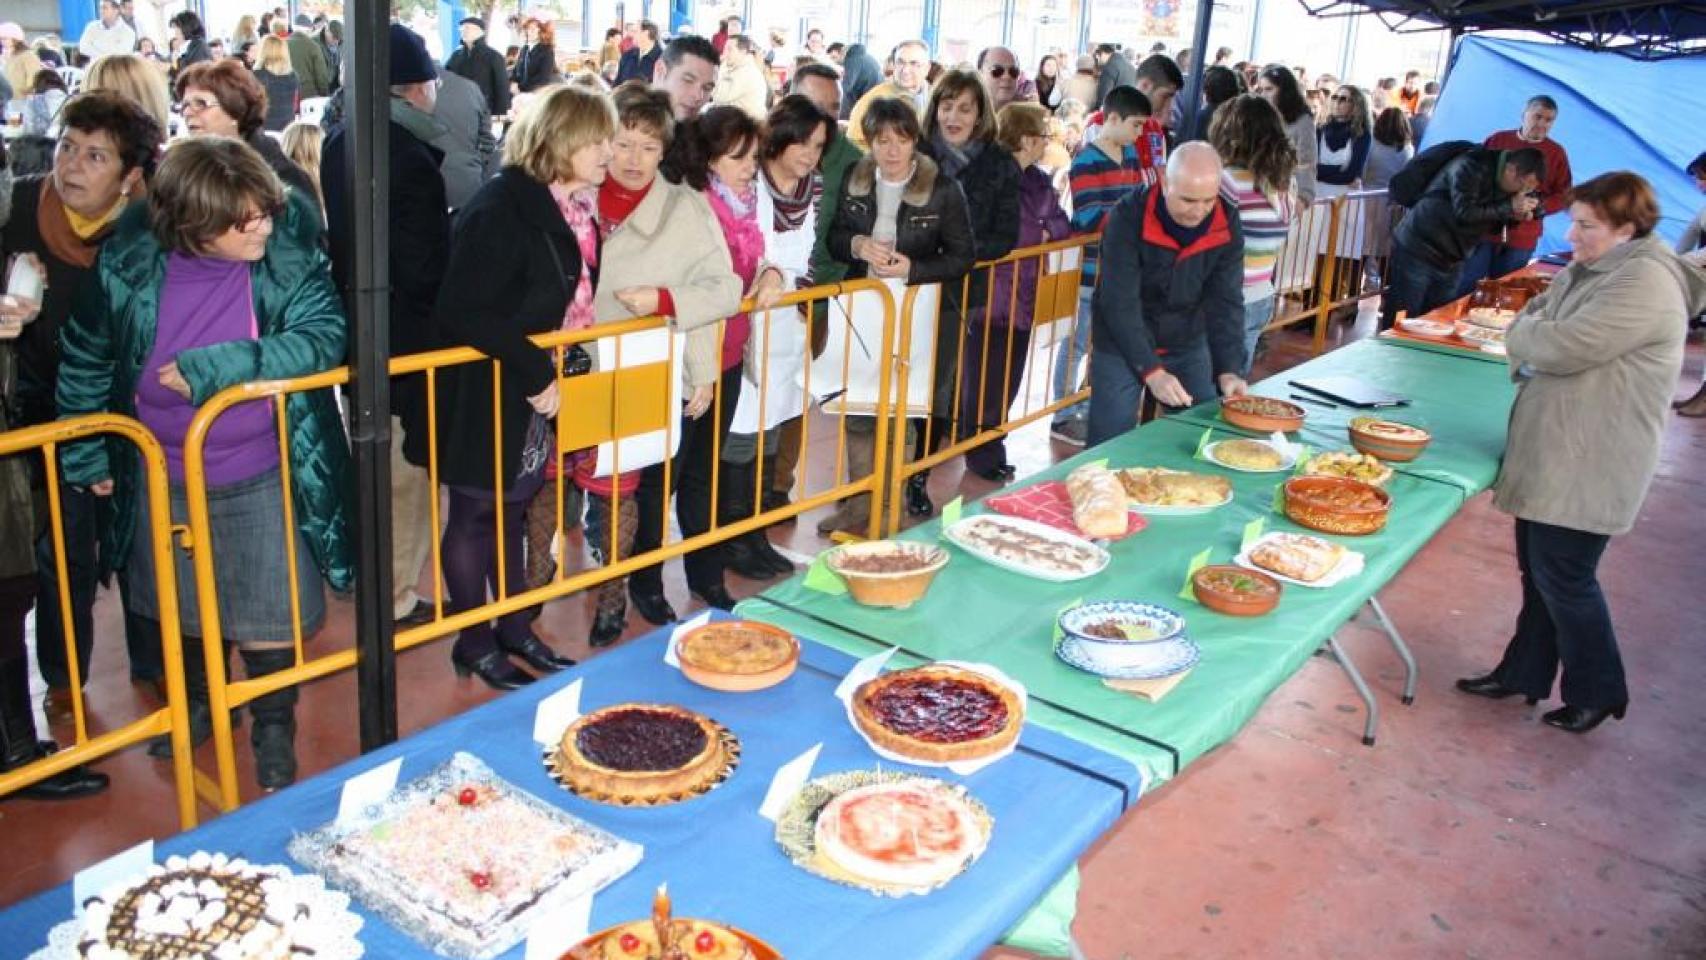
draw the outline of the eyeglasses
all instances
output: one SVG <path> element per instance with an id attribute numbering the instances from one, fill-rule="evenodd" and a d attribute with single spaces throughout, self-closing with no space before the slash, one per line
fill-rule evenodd
<path id="1" fill-rule="evenodd" d="M 1018 77 L 1019 69 L 1015 66 L 996 65 L 988 68 L 988 72 L 993 79 L 1001 79 L 1008 76 Z"/>
<path id="2" fill-rule="evenodd" d="M 259 229 L 263 222 L 269 221 L 283 212 L 282 205 L 272 205 L 250 214 L 232 224 L 232 228 L 240 233 L 247 234 L 252 233 Z"/>
<path id="3" fill-rule="evenodd" d="M 1330 97 L 1331 102 L 1343 102 L 1348 101 L 1352 98 L 1346 94 L 1335 94 Z"/>
<path id="4" fill-rule="evenodd" d="M 188 97 L 181 103 L 181 112 L 185 114 L 200 113 L 219 106 L 219 102 L 215 98 L 203 97 Z"/>

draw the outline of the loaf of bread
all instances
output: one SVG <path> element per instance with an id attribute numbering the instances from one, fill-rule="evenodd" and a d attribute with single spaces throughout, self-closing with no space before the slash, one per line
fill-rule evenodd
<path id="1" fill-rule="evenodd" d="M 1124 535 L 1128 530 L 1127 501 L 1125 490 L 1117 474 L 1103 466 L 1092 464 L 1077 468 L 1067 478 L 1066 485 L 1073 509 L 1074 523 L 1085 536 L 1096 538 L 1118 537 Z"/>

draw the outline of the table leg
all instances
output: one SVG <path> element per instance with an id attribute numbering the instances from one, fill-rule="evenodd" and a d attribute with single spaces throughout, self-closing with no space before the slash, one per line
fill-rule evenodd
<path id="1" fill-rule="evenodd" d="M 1341 646 L 1335 633 L 1327 638 L 1326 645 L 1347 675 L 1366 707 L 1366 717 L 1363 744 L 1372 747 L 1375 743 L 1375 733 L 1378 721 L 1378 705 L 1365 681 L 1353 662 Z"/>
<path id="2" fill-rule="evenodd" d="M 1405 705 L 1412 705 L 1415 698 L 1418 676 L 1418 669 L 1413 654 L 1376 597 L 1370 597 L 1369 604 L 1380 626 L 1405 665 L 1406 673 L 1405 690 L 1401 701 Z"/>

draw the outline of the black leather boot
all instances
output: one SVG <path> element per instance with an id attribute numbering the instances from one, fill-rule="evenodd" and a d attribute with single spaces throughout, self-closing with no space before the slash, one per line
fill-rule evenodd
<path id="1" fill-rule="evenodd" d="M 907 513 L 915 517 L 929 517 L 934 513 L 934 507 L 927 490 L 928 471 L 911 476 L 906 482 L 904 488 L 904 500 Z"/>
<path id="2" fill-rule="evenodd" d="M 27 659 L 19 658 L 0 662 L 0 772 L 13 770 L 54 752 L 57 748 L 52 741 L 37 741 L 28 688 L 29 665 Z M 104 791 L 110 782 L 107 775 L 79 765 L 19 790 L 15 795 L 47 800 L 71 799 Z"/>
<path id="3" fill-rule="evenodd" d="M 718 516 L 720 524 L 729 524 L 749 518 L 754 514 L 754 463 L 740 464 L 722 461 L 722 473 L 718 490 Z M 749 579 L 766 580 L 774 576 L 775 572 L 761 550 L 758 541 L 764 538 L 759 532 L 748 532 L 727 541 L 723 546 L 726 567 Z"/>
<path id="4" fill-rule="evenodd" d="M 294 685 L 263 695 L 250 702 L 249 706 L 253 721 L 251 740 L 255 755 L 258 784 L 265 790 L 275 790 L 292 784 L 296 779 L 297 763 L 294 751 L 295 722 L 294 711 L 299 692 Z M 266 650 L 242 650 L 241 656 L 250 680 L 266 676 L 294 666 L 294 651 L 290 649 L 270 649 Z"/>
<path id="5" fill-rule="evenodd" d="M 209 739 L 212 735 L 210 696 L 202 643 L 199 638 L 187 637 L 183 646 L 185 683 L 188 700 L 190 738 L 192 747 L 199 747 Z M 150 741 L 147 751 L 149 756 L 159 759 L 170 759 L 174 755 L 170 735 L 162 735 Z M 231 722 L 234 729 L 240 726 L 241 714 L 240 710 L 231 710 Z M 229 672 L 229 647 L 227 643 L 225 668 Z"/>

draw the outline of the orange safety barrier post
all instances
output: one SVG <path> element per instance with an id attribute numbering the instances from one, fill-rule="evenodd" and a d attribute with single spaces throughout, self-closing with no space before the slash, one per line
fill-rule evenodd
<path id="1" fill-rule="evenodd" d="M 442 528 L 437 496 L 431 498 L 434 620 L 395 632 L 394 647 L 400 652 L 455 633 L 468 626 L 576 593 L 700 548 L 714 545 L 850 496 L 867 495 L 873 499 L 869 533 L 875 536 L 884 490 L 880 479 L 886 466 L 896 306 L 886 287 L 878 281 L 860 280 L 809 288 L 784 295 L 768 312 L 773 317 L 841 298 L 843 312 L 851 312 L 853 297 L 876 294 L 883 316 L 876 349 L 875 462 L 870 474 L 841 481 L 848 411 L 842 405 L 835 472 L 826 488 L 776 510 L 755 509 L 751 515 L 723 522 L 714 509 L 722 463 L 711 475 L 713 509 L 709 532 L 621 557 L 614 518 L 623 495 L 613 484 L 611 536 L 602 566 L 568 574 L 562 532 L 580 519 L 569 516 L 565 453 L 598 449 L 609 454 L 611 477 L 623 472 L 624 447 L 636 438 L 661 437 L 664 450 L 673 449 L 681 412 L 670 405 L 672 378 L 678 376 L 676 336 L 671 336 L 663 358 L 625 364 L 624 352 L 639 349 L 634 336 L 669 328 L 666 318 L 647 317 L 533 337 L 534 344 L 553 352 L 560 396 L 556 433 L 559 468 L 552 489 L 556 570 L 548 581 L 515 594 L 506 588 L 502 511 L 528 505 L 497 503 L 498 590 L 487 604 L 447 616 L 438 535 Z M 209 545 L 205 446 L 210 429 L 224 412 L 245 401 L 271 400 L 278 418 L 285 533 L 294 529 L 287 432 L 282 427 L 287 396 L 349 383 L 347 366 L 306 377 L 235 385 L 207 400 L 192 422 L 185 443 L 185 482 L 189 511 L 189 536 L 200 607 L 217 765 L 214 777 L 195 771 L 195 789 L 224 811 L 241 804 L 229 710 L 273 691 L 354 667 L 357 656 L 353 646 L 308 656 L 298 610 L 294 627 L 295 667 L 259 678 L 232 681 L 227 677 L 214 573 L 218 559 Z M 435 492 L 439 484 L 437 424 L 437 372 L 455 365 L 491 363 L 495 401 L 501 388 L 501 364 L 474 349 L 456 348 L 391 359 L 392 376 L 419 373 L 426 377 L 429 440 L 428 473 Z M 591 351 L 607 345 L 611 368 L 564 377 L 562 356 L 574 345 Z M 493 403 L 494 481 L 501 491 L 501 408 Z M 674 457 L 662 459 L 665 531 Z M 291 593 L 296 597 L 295 537 L 286 535 Z M 714 416 L 729 402 L 719 387 L 705 416 Z M 814 396 L 810 361 L 799 374 L 808 397 Z M 840 396 L 849 385 L 850 360 L 842 364 Z M 809 407 L 802 422 L 802 448 L 809 442 Z M 793 375 L 793 371 L 766 372 L 764 376 Z"/>
<path id="2" fill-rule="evenodd" d="M 1019 249 L 997 260 L 980 263 L 960 283 L 960 304 L 969 302 L 973 275 L 983 276 L 983 303 L 971 307 L 965 319 L 943 320 L 918 316 L 918 302 L 924 287 L 909 287 L 903 299 L 898 344 L 908 345 L 920 323 L 952 327 L 952 342 L 943 344 L 931 333 L 930 367 L 922 399 L 912 395 L 911 359 L 904 348 L 897 353 L 892 455 L 895 466 L 888 483 L 885 529 L 891 534 L 899 529 L 904 485 L 910 478 L 996 438 L 1088 398 L 1087 385 L 1055 400 L 1051 397 L 1052 375 L 1060 349 L 1068 352 L 1069 368 L 1075 370 L 1074 341 L 1084 247 L 1100 241 L 1097 233 Z M 941 374 L 950 373 L 953 393 L 946 404 L 946 416 L 930 414 Z M 922 419 L 926 453 L 915 458 L 907 442 L 907 419 Z M 1035 293 L 1030 303 L 1020 302 L 1020 277 L 1028 268 L 1036 271 Z M 1022 317 L 1029 317 L 1030 328 L 1021 347 L 1019 325 Z M 968 354 L 966 345 L 975 328 L 979 344 Z M 1005 305 L 1005 322 L 995 322 L 996 307 Z M 947 433 L 938 443 L 938 421 L 945 421 Z M 997 403 L 989 398 L 998 382 Z M 944 350 L 953 352 L 950 360 L 941 359 Z"/>
<path id="3" fill-rule="evenodd" d="M 0 773 L 0 798 L 73 767 L 93 762 L 159 735 L 169 736 L 173 749 L 172 766 L 181 828 L 188 830 L 197 823 L 177 593 L 170 550 L 172 533 L 166 509 L 168 488 L 165 454 L 156 438 L 138 420 L 111 414 L 94 414 L 0 433 L 0 456 L 27 456 L 32 451 L 40 451 L 49 510 L 48 527 L 54 550 L 59 597 L 39 596 L 38 604 L 59 603 L 73 706 L 74 744 L 16 769 Z M 72 614 L 66 556 L 58 459 L 58 448 L 74 442 L 106 442 L 109 437 L 133 443 L 140 457 L 147 501 L 156 507 L 140 516 L 137 549 L 152 549 L 166 686 L 166 706 L 97 736 L 90 735 Z"/>

